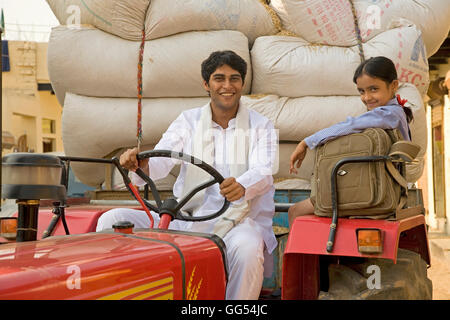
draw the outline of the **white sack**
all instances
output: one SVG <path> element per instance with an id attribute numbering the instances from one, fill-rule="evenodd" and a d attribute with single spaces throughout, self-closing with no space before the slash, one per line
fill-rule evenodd
<path id="1" fill-rule="evenodd" d="M 274 182 L 274 186 L 276 190 L 285 190 L 289 189 L 298 190 L 300 189 L 309 190 L 311 189 L 311 180 L 300 179 L 294 178 L 289 178 L 287 179 L 283 179 L 275 180 Z"/>
<path id="2" fill-rule="evenodd" d="M 67 25 L 75 28 L 82 24 L 88 24 L 96 27 L 104 31 L 129 40 L 141 40 L 146 16 L 147 8 L 152 0 L 46 0 L 61 25 Z"/>
<path id="3" fill-rule="evenodd" d="M 180 165 L 176 165 L 169 173 L 165 178 L 157 180 L 153 180 L 159 192 L 160 191 L 172 191 L 175 182 L 180 170 Z M 124 183 L 122 176 L 117 168 L 114 167 L 111 173 L 111 180 L 112 190 L 127 190 Z M 153 150 L 155 145 L 141 145 L 141 151 Z M 114 156 L 118 157 L 128 149 L 124 148 L 117 151 Z M 144 189 L 143 187 L 139 187 L 140 191 Z"/>
<path id="4" fill-rule="evenodd" d="M 348 116 L 358 116 L 367 110 L 358 96 L 338 96 L 316 97 L 311 96 L 298 98 L 279 97 L 275 95 L 269 95 L 257 98 L 243 97 L 249 107 L 262 114 L 271 120 L 279 131 L 280 140 L 285 141 L 300 141 L 310 135 L 321 129 L 328 127 L 340 121 L 345 121 Z"/>
<path id="5" fill-rule="evenodd" d="M 62 123 L 62 137 L 66 156 L 77 156 L 97 158 L 101 158 L 118 149 L 137 146 L 136 132 L 137 106 L 137 99 L 117 98 L 99 98 L 80 96 L 68 92 L 63 110 Z M 167 98 L 163 99 L 143 99 L 142 106 L 142 123 L 144 144 L 156 144 L 174 119 L 184 110 L 201 106 L 208 102 L 210 98 L 191 98 L 187 99 L 177 98 Z M 72 163 L 74 173 L 83 183 L 93 186 L 99 186 L 104 180 L 104 171 L 99 169 L 98 165 L 86 163 Z"/>
<path id="6" fill-rule="evenodd" d="M 152 0 L 147 15 L 145 24 L 146 36 L 147 39 L 155 39 L 182 32 L 190 31 L 215 30 L 236 30 L 242 32 L 247 37 L 251 45 L 257 37 L 265 35 L 272 35 L 278 32 L 281 24 L 278 17 L 270 7 L 262 0 L 229 0 L 225 1 L 211 0 L 179 0 L 175 1 L 159 0 Z"/>
<path id="7" fill-rule="evenodd" d="M 48 65 L 50 80 L 60 103 L 63 105 L 66 91 L 82 95 L 98 97 L 137 97 L 137 82 L 139 47 L 139 43 L 122 39 L 97 29 L 84 27 L 80 29 L 74 29 L 60 26 L 53 29 L 50 38 L 48 52 Z M 145 42 L 143 65 L 143 97 L 196 97 L 208 96 L 202 85 L 201 64 L 214 50 L 232 50 L 242 57 L 248 64 L 247 73 L 243 94 L 249 93 L 251 87 L 252 71 L 247 38 L 239 31 L 218 31 L 190 32 Z"/>
<path id="8" fill-rule="evenodd" d="M 447 36 L 450 28 L 450 6 L 448 0 L 353 0 L 358 21 L 358 25 L 361 32 L 362 41 L 366 42 L 375 36 L 390 29 L 392 23 L 399 19 L 405 19 L 411 21 L 421 30 L 427 51 L 429 57 L 435 53 Z M 283 28 L 292 32 L 312 43 L 317 43 L 340 46 L 353 46 L 357 44 L 354 22 L 350 1 L 346 0 L 335 1 L 325 0 L 271 0 L 271 6 L 281 19 Z"/>
<path id="9" fill-rule="evenodd" d="M 86 97 L 68 93 L 63 111 L 63 141 L 66 155 L 101 158 L 119 149 L 136 146 L 136 99 L 100 98 Z M 347 116 L 356 116 L 366 111 L 359 97 L 307 97 L 292 99 L 274 96 L 255 98 L 242 96 L 242 103 L 272 120 L 279 131 L 281 144 L 287 144 L 286 149 L 280 148 L 280 161 L 279 170 L 274 176 L 278 178 L 290 178 L 288 165 L 290 154 L 300 140 L 313 133 L 337 122 L 345 120 Z M 144 145 L 156 144 L 171 123 L 182 111 L 204 105 L 210 98 L 161 98 L 161 99 L 143 99 L 143 116 L 142 121 Z M 411 126 L 413 141 L 422 147 L 417 163 L 408 168 L 409 181 L 415 181 L 421 176 L 423 168 L 423 158 L 427 144 L 425 113 L 420 95 L 413 85 L 403 85 L 398 91 L 401 96 L 411 102 L 415 119 Z M 98 165 L 73 163 L 74 174 L 86 184 L 97 186 L 104 181 L 104 170 L 98 170 Z M 295 178 L 309 179 L 312 172 L 313 154 L 309 151 L 308 159 Z M 101 119 L 101 127 L 98 119 Z"/>
<path id="10" fill-rule="evenodd" d="M 289 174 L 289 159 L 297 144 L 298 143 L 281 143 L 279 147 L 279 169 L 274 175 L 274 181 L 276 184 L 278 189 L 309 189 L 308 185 L 310 181 L 314 163 L 315 151 L 310 151 L 304 161 L 303 165 L 299 170 L 298 174 Z M 172 191 L 175 182 L 180 170 L 180 165 L 176 165 L 171 171 L 168 176 L 162 179 L 154 181 L 158 189 L 162 191 Z M 112 175 L 112 180 L 113 190 L 126 190 L 122 177 L 118 170 L 114 168 Z M 153 146 L 143 146 L 142 151 L 151 150 L 155 147 Z M 120 156 L 127 149 L 121 149 L 116 154 L 116 156 Z"/>
<path id="11" fill-rule="evenodd" d="M 360 62 L 358 46 L 348 48 L 333 46 L 313 45 L 300 38 L 287 36 L 264 36 L 256 40 L 251 51 L 253 71 L 252 94 L 273 94 L 290 97 L 340 95 L 353 95 L 357 94 L 356 86 L 353 82 L 353 75 Z M 408 82 L 414 84 L 423 95 L 426 91 L 429 83 L 428 64 L 421 39 L 420 32 L 415 26 L 406 26 L 389 30 L 375 37 L 363 45 L 366 59 L 371 57 L 383 55 L 391 59 L 396 66 L 399 82 Z"/>

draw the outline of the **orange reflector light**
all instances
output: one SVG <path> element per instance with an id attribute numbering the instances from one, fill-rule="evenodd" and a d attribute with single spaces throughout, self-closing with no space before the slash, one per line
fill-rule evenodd
<path id="1" fill-rule="evenodd" d="M 382 234 L 381 230 L 377 229 L 358 229 L 357 232 L 358 250 L 362 253 L 381 253 L 383 249 L 382 238 Z"/>
<path id="2" fill-rule="evenodd" d="M 13 217 L 4 217 L 0 218 L 0 236 L 5 238 L 9 240 L 13 240 L 16 239 L 17 231 L 17 218 Z"/>

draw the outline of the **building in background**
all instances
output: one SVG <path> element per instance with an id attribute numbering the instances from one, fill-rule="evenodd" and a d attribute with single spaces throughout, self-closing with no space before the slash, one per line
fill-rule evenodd
<path id="1" fill-rule="evenodd" d="M 429 58 L 430 72 L 430 85 L 427 93 L 426 110 L 427 116 L 428 138 L 426 165 L 423 176 L 417 185 L 424 190 L 424 200 L 427 211 L 428 224 L 430 225 L 431 229 L 439 233 L 450 235 L 450 103 L 449 99 L 450 75 L 450 37 L 448 37 L 437 52 L 433 56 Z"/>
<path id="2" fill-rule="evenodd" d="M 3 43 L 2 98 L 2 155 L 15 151 L 26 152 L 48 152 L 63 151 L 63 147 L 61 135 L 61 124 L 62 108 L 59 104 L 52 90 L 47 69 L 47 51 L 48 43 L 21 41 L 10 41 L 4 40 Z"/>

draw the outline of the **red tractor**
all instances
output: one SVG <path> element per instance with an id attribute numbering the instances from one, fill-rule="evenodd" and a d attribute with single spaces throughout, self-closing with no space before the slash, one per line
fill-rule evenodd
<path id="1" fill-rule="evenodd" d="M 141 153 L 139 157 L 170 157 L 193 163 L 212 175 L 213 179 L 199 186 L 181 200 L 169 199 L 162 201 L 153 181 L 141 172 L 137 172 L 150 186 L 154 203 L 142 198 L 116 160 L 92 159 L 32 154 L 13 154 L 3 157 L 3 198 L 17 199 L 18 213 L 13 217 L 1 218 L 0 259 L 0 299 L 180 299 L 185 300 L 224 299 L 227 281 L 226 260 L 223 241 L 215 235 L 167 230 L 168 223 L 174 218 L 194 221 L 211 219 L 223 213 L 230 204 L 225 200 L 222 209 L 210 216 L 198 218 L 183 214 L 181 208 L 197 192 L 215 183 L 219 183 L 224 179 L 214 168 L 190 156 L 175 152 L 154 150 Z M 281 299 L 431 299 L 431 283 L 426 274 L 430 259 L 423 208 L 419 202 L 422 212 L 413 211 L 412 215 L 392 221 L 338 218 L 337 211 L 333 218 L 324 218 L 311 215 L 297 218 L 292 227 L 284 251 L 277 257 L 282 265 L 276 272 L 281 276 Z M 136 229 L 125 220 L 107 231 L 95 232 L 98 218 L 113 206 L 85 204 L 67 206 L 66 195 L 70 165 L 74 161 L 85 161 L 114 164 L 122 174 L 129 190 L 147 212 L 152 210 L 162 215 L 158 228 Z M 277 218 L 286 216 L 290 203 L 277 203 Z M 40 207 L 41 199 L 54 199 L 53 208 Z M 280 298 L 263 292 L 265 297 Z"/>

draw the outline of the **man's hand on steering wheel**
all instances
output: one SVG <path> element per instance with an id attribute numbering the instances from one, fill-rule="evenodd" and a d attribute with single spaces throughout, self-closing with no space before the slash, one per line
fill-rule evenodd
<path id="1" fill-rule="evenodd" d="M 128 170 L 135 171 L 139 168 L 148 176 L 149 176 L 149 168 L 148 163 L 149 159 L 148 158 L 140 159 L 142 160 L 137 160 L 137 155 L 139 152 L 138 148 L 132 148 L 134 149 L 129 149 L 126 151 L 121 155 L 119 160 L 122 167 Z"/>
<path id="2" fill-rule="evenodd" d="M 225 179 L 224 179 L 222 183 L 220 185 L 220 194 L 224 196 L 228 201 L 232 202 L 238 200 L 245 195 L 245 188 L 239 183 L 238 183 L 234 177 L 230 177 Z"/>
<path id="3" fill-rule="evenodd" d="M 208 164 L 182 152 L 175 152 L 167 150 L 154 150 L 138 153 L 138 148 L 128 150 L 118 159 L 114 156 L 113 162 L 121 174 L 128 189 L 143 207 L 152 222 L 153 220 L 149 209 L 161 215 L 160 226 L 163 219 L 162 228 L 167 229 L 169 223 L 173 218 L 188 221 L 204 221 L 216 218 L 225 212 L 228 208 L 230 204 L 228 198 L 236 200 L 242 197 L 246 190 L 240 184 L 236 182 L 235 178 L 224 179 L 222 175 L 213 167 Z M 163 157 L 181 160 L 194 165 L 202 169 L 211 175 L 213 179 L 204 182 L 191 190 L 180 199 L 169 198 L 162 201 L 156 186 L 150 177 L 144 171 L 148 171 L 148 157 Z M 193 216 L 189 214 L 184 214 L 181 210 L 184 206 L 195 194 L 208 187 L 216 183 L 220 185 L 225 182 L 221 190 L 224 190 L 225 197 L 223 206 L 217 212 L 203 216 Z M 149 185 L 151 191 L 157 206 L 155 206 L 142 198 L 123 168 L 133 171 Z M 165 218 L 169 216 L 170 220 Z"/>

